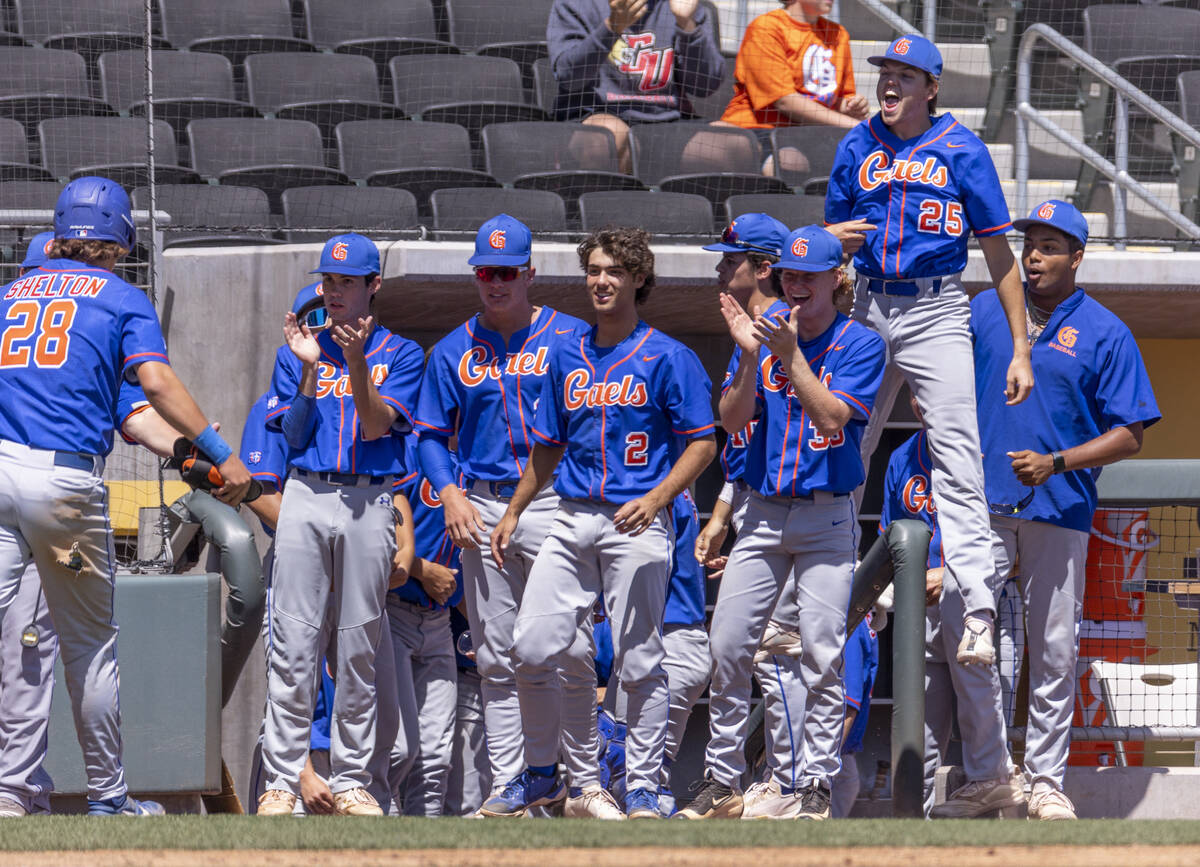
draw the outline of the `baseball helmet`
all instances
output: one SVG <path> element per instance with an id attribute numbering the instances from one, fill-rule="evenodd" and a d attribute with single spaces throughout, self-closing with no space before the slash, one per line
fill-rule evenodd
<path id="1" fill-rule="evenodd" d="M 136 242 L 136 229 L 132 218 L 130 197 L 118 183 L 104 177 L 88 176 L 71 181 L 64 187 L 57 200 L 54 219 L 54 234 L 57 239 L 79 238 L 112 241 L 131 251 Z"/>

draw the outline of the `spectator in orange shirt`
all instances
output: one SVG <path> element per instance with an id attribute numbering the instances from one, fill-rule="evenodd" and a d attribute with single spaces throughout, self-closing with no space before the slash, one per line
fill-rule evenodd
<path id="1" fill-rule="evenodd" d="M 783 125 L 824 124 L 848 129 L 869 116 L 868 100 L 855 91 L 848 32 L 840 25 L 823 17 L 832 9 L 832 0 L 784 0 L 784 7 L 756 17 L 747 28 L 736 61 L 734 94 L 719 123 L 757 130 L 765 149 L 769 149 L 769 130 Z"/>

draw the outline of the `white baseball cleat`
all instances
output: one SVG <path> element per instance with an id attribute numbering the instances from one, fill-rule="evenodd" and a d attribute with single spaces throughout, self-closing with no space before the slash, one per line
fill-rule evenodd
<path id="1" fill-rule="evenodd" d="M 28 812 L 21 803 L 13 799 L 6 797 L 0 797 L 0 818 L 18 818 L 27 816 Z"/>
<path id="2" fill-rule="evenodd" d="M 362 787 L 358 787 L 334 794 L 334 802 L 337 812 L 342 815 L 359 816 L 383 816 L 383 811 L 374 797 Z"/>
<path id="3" fill-rule="evenodd" d="M 626 819 L 626 814 L 618 805 L 611 794 L 596 783 L 583 789 L 571 788 L 563 807 L 563 818 L 588 818 L 617 821 Z"/>
<path id="4" fill-rule="evenodd" d="M 772 620 L 768 622 L 758 649 L 754 658 L 754 663 L 759 663 L 774 655 L 784 655 L 792 657 L 800 657 L 802 650 L 801 636 L 796 630 L 791 630 L 777 621 Z"/>
<path id="5" fill-rule="evenodd" d="M 1076 820 L 1076 815 L 1074 805 L 1064 792 L 1047 785 L 1039 784 L 1035 789 L 1029 801 L 1028 810 L 1028 816 L 1029 820 L 1050 821 Z"/>
<path id="6" fill-rule="evenodd" d="M 756 783 L 745 792 L 742 816 L 742 820 L 791 819 L 797 816 L 801 807 L 800 792 L 784 792 L 776 781 L 765 783 Z"/>
<path id="7" fill-rule="evenodd" d="M 292 816 L 296 803 L 296 796 L 287 791 L 275 789 L 269 789 L 259 798 L 256 815 L 264 817 L 281 816 Z"/>
<path id="8" fill-rule="evenodd" d="M 995 653 L 993 641 L 993 626 L 984 620 L 973 616 L 967 616 L 964 622 L 964 633 L 957 650 L 956 658 L 958 663 L 966 665 L 970 664 L 991 665 L 995 664 Z"/>
<path id="9" fill-rule="evenodd" d="M 1024 792 L 1012 777 L 998 779 L 969 782 L 955 791 L 943 804 L 935 805 L 930 813 L 933 818 L 972 818 L 995 811 L 1004 811 L 1021 805 L 1025 800 Z"/>

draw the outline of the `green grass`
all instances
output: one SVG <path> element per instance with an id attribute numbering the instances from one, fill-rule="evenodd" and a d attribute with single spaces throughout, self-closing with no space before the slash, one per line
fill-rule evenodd
<path id="1" fill-rule="evenodd" d="M 890 846 L 1117 845 L 1200 845 L 1200 821 L 1124 821 L 1102 820 L 1042 825 L 1021 821 L 987 821 L 853 820 L 813 824 L 789 822 L 632 822 L 621 825 L 581 820 L 352 819 L 348 818 L 258 819 L 253 817 L 189 816 L 90 819 L 80 815 L 3 821 L 0 850 L 181 849 L 310 849 L 509 848 L 649 846 L 680 847 L 793 846 Z"/>

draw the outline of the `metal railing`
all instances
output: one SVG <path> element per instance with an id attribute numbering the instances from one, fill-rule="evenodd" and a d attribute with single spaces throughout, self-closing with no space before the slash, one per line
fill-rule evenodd
<path id="1" fill-rule="evenodd" d="M 1200 132 L 1151 97 L 1049 26 L 1040 23 L 1031 25 L 1023 34 L 1019 46 L 1017 68 L 1015 168 L 1017 190 L 1015 208 L 1018 214 L 1026 214 L 1030 164 L 1028 124 L 1034 123 L 1055 139 L 1112 181 L 1114 214 L 1113 235 L 1118 241 L 1117 248 L 1124 249 L 1127 236 L 1127 193 L 1133 193 L 1190 238 L 1200 239 L 1200 227 L 1153 193 L 1128 173 L 1129 147 L 1129 103 L 1136 104 L 1149 115 L 1195 146 L 1200 147 Z M 1038 40 L 1049 44 L 1112 88 L 1115 96 L 1115 164 L 1042 114 L 1030 103 L 1033 51 Z"/>

